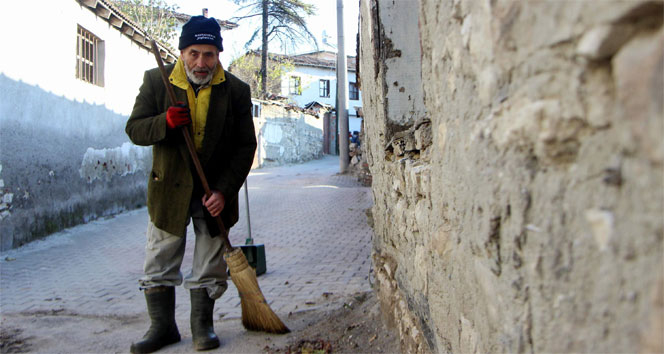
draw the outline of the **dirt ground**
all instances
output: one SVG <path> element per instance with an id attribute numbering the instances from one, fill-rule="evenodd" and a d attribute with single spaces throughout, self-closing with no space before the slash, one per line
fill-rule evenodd
<path id="1" fill-rule="evenodd" d="M 394 332 L 387 329 L 383 323 L 375 295 L 370 292 L 337 299 L 332 295 L 320 301 L 315 309 L 295 312 L 281 319 L 291 328 L 291 333 L 284 335 L 274 335 L 245 331 L 238 319 L 215 319 L 215 329 L 221 340 L 223 346 L 207 353 L 298 353 L 313 354 L 336 353 L 399 353 L 399 342 Z M 145 313 L 134 316 L 111 316 L 99 317 L 52 311 L 17 314 L 3 314 L 0 326 L 0 353 L 119 353 L 128 352 L 130 343 L 140 338 L 149 325 Z M 187 319 L 177 318 L 183 341 L 162 349 L 160 352 L 171 353 L 193 352 Z"/>
<path id="2" fill-rule="evenodd" d="M 362 293 L 345 299 L 341 307 L 309 313 L 302 313 L 300 321 L 306 324 L 302 330 L 298 331 L 285 347 L 267 347 L 266 351 L 272 354 L 277 353 L 399 353 L 399 342 L 395 334 L 389 331 L 382 322 L 378 302 L 373 293 Z"/>

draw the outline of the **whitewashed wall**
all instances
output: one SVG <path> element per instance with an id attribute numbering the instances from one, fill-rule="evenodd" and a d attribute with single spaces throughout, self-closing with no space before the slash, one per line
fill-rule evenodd
<path id="1" fill-rule="evenodd" d="M 336 104 L 336 97 L 337 87 L 336 72 L 333 70 L 313 67 L 295 66 L 294 70 L 283 76 L 281 86 L 281 94 L 287 97 L 301 107 L 303 107 L 310 102 L 315 101 L 333 106 L 333 108 Z M 361 119 L 357 117 L 355 107 L 362 107 L 362 93 L 360 91 L 358 100 L 351 100 L 347 99 L 347 107 L 349 110 L 349 131 L 360 131 Z M 299 76 L 301 79 L 302 95 L 297 95 L 289 94 L 289 84 L 291 76 Z M 326 80 L 330 80 L 330 93 L 329 97 L 320 97 L 319 82 L 321 79 Z M 348 82 L 357 82 L 355 72 L 348 71 L 347 76 Z M 346 97 L 349 98 L 348 91 Z"/>
<path id="2" fill-rule="evenodd" d="M 2 250 L 15 247 L 68 226 L 143 205 L 145 201 L 145 171 L 150 159 L 149 150 L 131 145 L 123 129 L 142 80 L 144 70 L 156 66 L 153 56 L 85 7 L 72 0 L 53 1 L 4 2 L 0 17 L 0 28 L 4 50 L 0 60 L 0 150 L 0 230 Z M 75 78 L 77 25 L 81 25 L 105 42 L 105 84 L 102 88 Z"/>

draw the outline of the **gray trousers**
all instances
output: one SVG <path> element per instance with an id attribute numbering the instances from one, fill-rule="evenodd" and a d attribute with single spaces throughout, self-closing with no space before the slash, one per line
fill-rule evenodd
<path id="1" fill-rule="evenodd" d="M 211 237 L 204 219 L 200 200 L 192 200 L 190 210 L 194 228 L 195 238 L 195 245 L 191 272 L 184 279 L 184 287 L 187 289 L 206 288 L 211 299 L 218 299 L 227 289 L 227 266 L 223 258 L 223 244 L 222 237 Z M 139 281 L 141 289 L 159 286 L 177 286 L 182 284 L 183 276 L 180 270 L 185 252 L 186 237 L 180 237 L 159 229 L 150 221 L 148 225 L 145 253 L 144 275 Z M 221 232 L 228 233 L 228 229 Z"/>

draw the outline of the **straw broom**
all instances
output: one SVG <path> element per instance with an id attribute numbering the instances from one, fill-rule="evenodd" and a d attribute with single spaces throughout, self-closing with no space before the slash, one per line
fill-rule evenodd
<path id="1" fill-rule="evenodd" d="M 233 248 L 225 232 L 219 237 L 224 237 L 225 246 L 225 252 L 223 256 L 231 273 L 231 278 L 237 289 L 241 299 L 242 319 L 243 326 L 249 330 L 280 334 L 291 332 L 274 312 L 267 303 L 258 284 L 255 271 L 249 265 L 244 254 L 240 248 Z M 188 127 L 182 127 L 182 132 L 189 152 L 208 198 L 212 195 L 192 141 Z M 168 80 L 157 43 L 151 39 L 151 46 L 159 67 L 163 81 L 168 93 L 171 104 L 176 105 L 176 98 L 173 88 Z M 216 220 L 221 230 L 226 230 L 221 217 L 217 215 Z"/>

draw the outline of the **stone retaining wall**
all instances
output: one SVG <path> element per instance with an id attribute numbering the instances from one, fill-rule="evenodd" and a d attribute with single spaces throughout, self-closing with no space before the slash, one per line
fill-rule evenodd
<path id="1" fill-rule="evenodd" d="M 260 110 L 260 116 L 253 119 L 256 131 L 258 146 L 255 158 L 254 167 L 264 167 L 275 166 L 292 163 L 300 163 L 323 157 L 323 118 L 290 109 L 274 103 L 262 102 Z"/>

